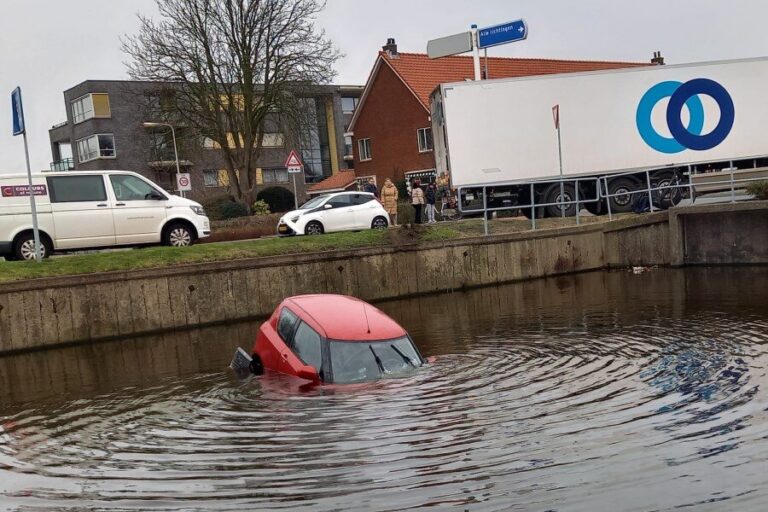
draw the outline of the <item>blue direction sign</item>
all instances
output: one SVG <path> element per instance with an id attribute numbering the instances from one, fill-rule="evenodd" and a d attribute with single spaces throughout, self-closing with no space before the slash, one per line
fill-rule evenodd
<path id="1" fill-rule="evenodd" d="M 17 87 L 12 93 L 12 106 L 13 128 L 13 136 L 24 134 L 25 128 L 24 117 L 20 87 Z"/>
<path id="2" fill-rule="evenodd" d="M 481 29 L 478 32 L 479 48 L 486 48 L 498 45 L 510 43 L 526 39 L 528 34 L 528 29 L 524 19 L 514 21 Z"/>

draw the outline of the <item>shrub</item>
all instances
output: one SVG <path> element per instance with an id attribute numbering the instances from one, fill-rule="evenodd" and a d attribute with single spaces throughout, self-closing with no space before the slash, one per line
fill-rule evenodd
<path id="1" fill-rule="evenodd" d="M 201 201 L 201 204 L 204 208 L 208 216 L 212 220 L 219 220 L 223 219 L 222 208 L 224 208 L 228 205 L 234 203 L 234 199 L 230 196 L 226 195 L 218 195 Z"/>
<path id="2" fill-rule="evenodd" d="M 746 189 L 749 194 L 754 195 L 755 199 L 762 200 L 768 200 L 768 181 L 760 181 L 756 182 L 753 182 L 748 185 Z"/>
<path id="3" fill-rule="evenodd" d="M 253 203 L 252 207 L 252 211 L 253 215 L 259 216 L 268 215 L 271 213 L 269 205 L 263 200 L 258 200 Z"/>
<path id="4" fill-rule="evenodd" d="M 249 211 L 245 204 L 238 202 L 229 202 L 221 205 L 220 209 L 221 219 L 225 220 L 230 219 L 249 216 Z"/>
<path id="5" fill-rule="evenodd" d="M 289 190 L 285 188 L 276 186 L 263 189 L 263 190 L 258 193 L 256 199 L 266 202 L 271 212 L 286 212 L 294 209 L 295 205 L 294 194 Z"/>
<path id="6" fill-rule="evenodd" d="M 398 202 L 398 218 L 397 220 L 398 224 L 413 224 L 415 221 L 415 211 L 412 205 L 408 202 Z M 424 218 L 424 214 L 422 217 Z"/>

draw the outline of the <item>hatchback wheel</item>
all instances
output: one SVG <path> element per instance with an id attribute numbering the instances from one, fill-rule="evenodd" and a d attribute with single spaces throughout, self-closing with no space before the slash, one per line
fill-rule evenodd
<path id="1" fill-rule="evenodd" d="M 321 223 L 317 221 L 310 221 L 305 228 L 305 235 L 321 235 L 324 231 L 323 227 Z"/>
<path id="2" fill-rule="evenodd" d="M 372 222 L 372 229 L 386 229 L 388 226 L 388 221 L 383 217 L 380 216 L 375 218 Z"/>
<path id="3" fill-rule="evenodd" d="M 170 225 L 165 231 L 163 238 L 163 244 L 167 246 L 178 247 L 186 247 L 192 245 L 194 240 L 194 236 L 190 228 L 184 224 L 179 223 Z"/>

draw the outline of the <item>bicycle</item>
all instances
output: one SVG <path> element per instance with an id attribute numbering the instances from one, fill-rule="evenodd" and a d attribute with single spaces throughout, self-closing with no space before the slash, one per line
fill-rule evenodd
<path id="1" fill-rule="evenodd" d="M 441 208 L 438 212 L 442 221 L 453 221 L 460 220 L 462 216 L 460 211 L 458 207 L 458 202 L 456 198 L 452 196 L 445 196 L 441 198 Z"/>

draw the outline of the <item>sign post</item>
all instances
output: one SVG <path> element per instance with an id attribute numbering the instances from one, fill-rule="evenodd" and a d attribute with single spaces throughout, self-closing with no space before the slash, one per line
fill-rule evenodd
<path id="1" fill-rule="evenodd" d="M 560 117 L 559 104 L 554 106 L 552 110 L 555 127 L 557 132 L 559 161 L 560 183 L 560 201 L 561 217 L 565 218 L 565 207 L 564 202 L 565 198 L 564 193 L 563 170 L 562 155 L 561 132 L 560 127 Z M 578 216 L 578 204 L 576 205 L 577 211 L 577 218 Z M 578 189 L 578 182 L 576 186 Z"/>
<path id="2" fill-rule="evenodd" d="M 296 150 L 294 148 L 290 153 L 285 163 L 288 173 L 292 174 L 295 205 L 295 209 L 298 209 L 298 202 L 296 184 L 296 174 L 302 173 L 304 168 L 300 158 Z"/>
<path id="3" fill-rule="evenodd" d="M 28 187 L 33 225 L 33 232 L 35 247 L 35 258 L 37 262 L 42 262 L 41 246 L 35 196 L 35 190 L 33 185 L 26 132 L 22 100 L 21 90 L 18 86 L 12 93 L 11 98 L 12 106 L 13 128 L 13 136 L 23 135 L 28 180 Z"/>
<path id="4" fill-rule="evenodd" d="M 485 49 L 486 65 L 486 80 L 488 75 L 487 60 L 487 48 L 494 46 L 520 41 L 526 39 L 528 34 L 528 28 L 524 19 L 514 21 L 489 27 L 478 29 L 476 24 L 471 25 L 471 31 L 428 41 L 427 50 L 428 55 L 431 59 L 471 52 L 473 56 L 474 79 L 478 81 L 482 79 L 479 49 Z"/>

